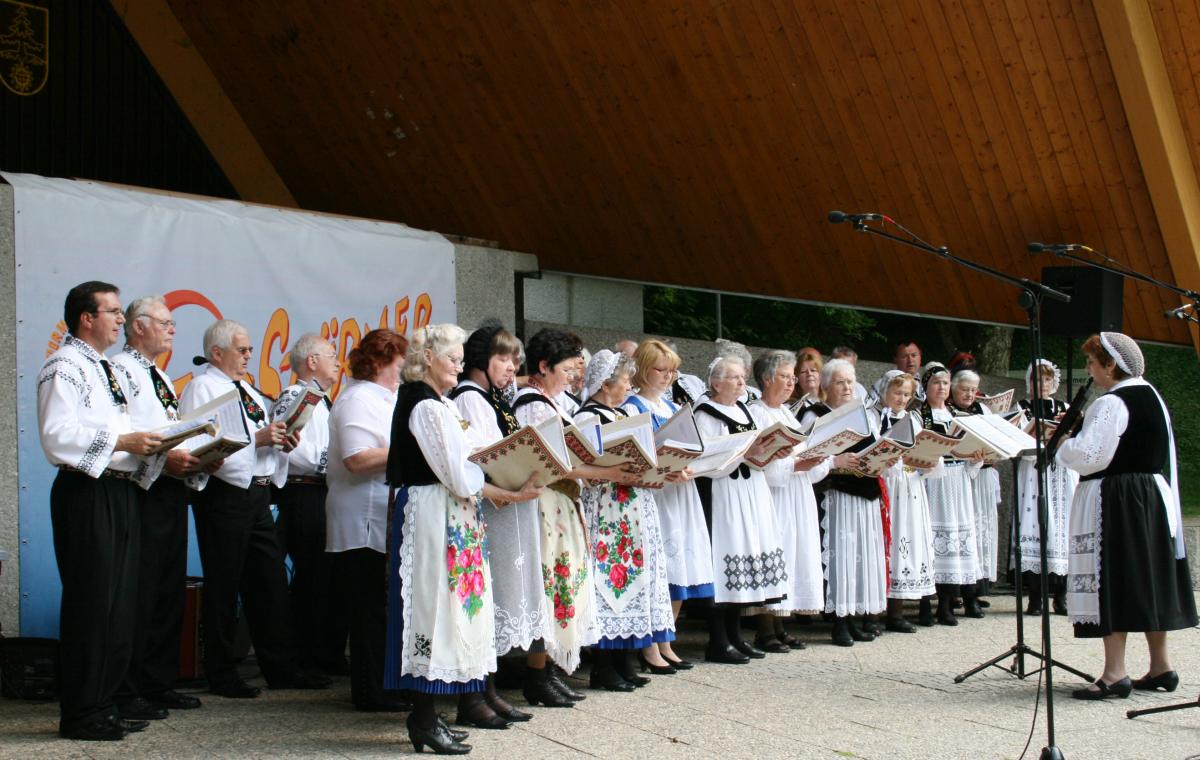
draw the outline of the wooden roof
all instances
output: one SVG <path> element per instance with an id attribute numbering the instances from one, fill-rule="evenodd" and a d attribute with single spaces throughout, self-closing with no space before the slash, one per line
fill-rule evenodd
<path id="1" fill-rule="evenodd" d="M 605 3 L 571 0 L 309 1 L 168 0 L 169 6 L 297 203 L 306 208 L 396 220 L 419 227 L 495 240 L 507 248 L 533 252 L 548 269 L 1018 324 L 1023 322 L 1012 290 L 935 258 L 827 223 L 829 209 L 882 212 L 960 255 L 1036 280 L 1042 266 L 1068 263 L 1026 253 L 1027 241 L 1084 242 L 1141 271 L 1174 283 L 1189 246 L 1169 254 L 1103 31 L 1093 4 L 1076 0 L 856 0 L 627 0 Z M 1111 0 L 1149 6 L 1194 175 L 1200 172 L 1200 3 L 1196 0 Z M 1161 315 L 1180 301 L 1151 287 L 1130 283 L 1125 288 L 1125 330 L 1141 338 L 1188 344 L 1185 326 Z"/>

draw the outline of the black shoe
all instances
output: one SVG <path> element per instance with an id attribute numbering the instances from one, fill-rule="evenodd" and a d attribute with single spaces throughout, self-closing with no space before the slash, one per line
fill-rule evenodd
<path id="1" fill-rule="evenodd" d="M 1132 687 L 1137 690 L 1154 691 L 1161 689 L 1167 692 L 1174 692 L 1179 684 L 1179 678 L 1177 672 L 1172 670 L 1153 677 L 1148 675 L 1132 681 Z"/>
<path id="2" fill-rule="evenodd" d="M 1126 677 L 1112 684 L 1106 684 L 1102 679 L 1098 679 L 1093 684 L 1099 688 L 1095 690 L 1088 687 L 1074 690 L 1071 695 L 1076 699 L 1085 700 L 1102 700 L 1110 697 L 1127 698 L 1133 689 L 1132 681 Z"/>
<path id="3" fill-rule="evenodd" d="M 278 678 L 268 680 L 268 687 L 273 690 L 316 690 L 328 688 L 332 682 L 329 677 L 322 675 L 300 671 L 296 671 Z"/>
<path id="4" fill-rule="evenodd" d="M 686 670 L 694 669 L 694 663 L 685 659 L 672 660 L 664 655 L 664 659 L 677 671 Z"/>
<path id="5" fill-rule="evenodd" d="M 458 755 L 470 753 L 471 747 L 462 743 L 454 737 L 440 721 L 434 724 L 433 728 L 425 728 L 417 725 L 412 714 L 407 720 L 408 734 L 416 752 L 422 752 L 425 746 L 429 746 L 435 754 Z"/>
<path id="6" fill-rule="evenodd" d="M 469 731 L 461 729 L 456 729 L 450 726 L 448 719 L 445 713 L 438 713 L 437 718 L 438 725 L 450 735 L 455 741 L 462 742 L 466 740 L 469 736 Z"/>
<path id="7" fill-rule="evenodd" d="M 611 660 L 606 663 L 594 663 L 589 679 L 589 686 L 594 689 L 603 689 L 608 691 L 628 693 L 634 691 L 635 686 L 626 680 L 612 667 Z"/>
<path id="8" fill-rule="evenodd" d="M 1068 614 L 1068 610 L 1065 596 L 1061 596 L 1056 594 L 1053 598 L 1053 613 L 1056 615 L 1064 616 Z"/>
<path id="9" fill-rule="evenodd" d="M 375 713 L 387 713 L 410 712 L 413 710 L 413 704 L 403 699 L 383 697 L 379 700 L 360 704 L 355 703 L 355 710 L 362 712 Z"/>
<path id="10" fill-rule="evenodd" d="M 1042 614 L 1043 607 L 1041 596 L 1030 596 L 1024 614 L 1034 616 L 1038 616 Z"/>
<path id="11" fill-rule="evenodd" d="M 895 617 L 888 617 L 885 624 L 886 630 L 890 632 L 909 633 L 916 633 L 916 629 L 913 625 L 903 618 Z"/>
<path id="12" fill-rule="evenodd" d="M 848 623 L 845 619 L 840 618 L 835 621 L 832 631 L 832 643 L 837 646 L 850 647 L 854 645 L 854 639 L 851 634 Z"/>
<path id="13" fill-rule="evenodd" d="M 574 701 L 569 699 L 549 682 L 547 675 L 547 668 L 527 668 L 525 681 L 522 692 L 528 703 L 535 706 L 542 704 L 548 707 L 574 707 Z"/>
<path id="14" fill-rule="evenodd" d="M 964 607 L 963 616 L 975 619 L 980 619 L 986 616 L 977 600 L 973 599 L 966 599 L 964 602 Z"/>
<path id="15" fill-rule="evenodd" d="M 614 669 L 619 675 L 623 679 L 638 688 L 644 687 L 650 683 L 650 679 L 636 674 L 636 668 L 634 664 L 633 653 L 631 650 L 616 651 L 612 653 L 612 664 Z"/>
<path id="16" fill-rule="evenodd" d="M 460 697 L 459 706 L 455 721 L 456 725 L 499 730 L 507 729 L 511 723 L 497 714 L 484 700 L 482 693 L 474 693 Z"/>
<path id="17" fill-rule="evenodd" d="M 806 644 L 801 640 L 786 633 L 786 631 L 776 635 L 777 639 L 791 650 L 801 650 L 806 648 Z"/>
<path id="18" fill-rule="evenodd" d="M 876 638 L 880 637 L 883 633 L 883 628 L 877 619 L 868 619 L 863 622 L 861 627 L 864 632 L 870 634 Z"/>
<path id="19" fill-rule="evenodd" d="M 716 663 L 742 665 L 749 663 L 750 658 L 731 645 L 726 644 L 724 647 L 716 647 L 710 646 L 706 649 L 705 656 L 705 661 Z"/>
<path id="20" fill-rule="evenodd" d="M 755 636 L 754 647 L 766 653 L 787 653 L 791 651 L 791 647 L 783 642 L 775 635 L 765 637 L 759 636 Z"/>
<path id="21" fill-rule="evenodd" d="M 949 626 L 958 626 L 958 621 L 951 612 L 944 612 L 939 611 L 937 618 L 937 622 L 942 625 Z"/>
<path id="22" fill-rule="evenodd" d="M 144 731 L 151 723 L 147 720 L 137 720 L 118 717 L 111 717 L 110 722 L 125 732 L 126 734 Z"/>
<path id="23" fill-rule="evenodd" d="M 732 646 L 743 654 L 753 659 L 762 659 L 766 657 L 766 652 L 747 642 L 741 639 L 738 639 L 731 642 Z"/>
<path id="24" fill-rule="evenodd" d="M 990 608 L 990 603 L 987 599 L 981 598 L 977 598 L 976 602 L 978 606 L 985 609 Z"/>
<path id="25" fill-rule="evenodd" d="M 523 722 L 531 720 L 532 715 L 519 710 L 502 698 L 496 690 L 494 677 L 490 674 L 487 678 L 484 694 L 484 700 L 493 711 L 501 717 L 511 722 Z"/>
<path id="26" fill-rule="evenodd" d="M 167 690 L 158 694 L 147 697 L 147 700 L 156 706 L 172 709 L 186 710 L 200 708 L 202 704 L 201 700 L 194 696 L 181 694 L 173 690 Z"/>
<path id="27" fill-rule="evenodd" d="M 924 598 L 919 601 L 919 608 L 917 624 L 923 627 L 930 627 L 934 625 L 934 619 L 930 599 Z"/>
<path id="28" fill-rule="evenodd" d="M 111 719 L 75 724 L 66 728 L 60 728 L 59 734 L 62 738 L 83 741 L 118 741 L 123 739 L 127 733 Z"/>
<path id="29" fill-rule="evenodd" d="M 125 719 L 138 721 L 147 720 L 161 720 L 169 717 L 169 711 L 165 708 L 154 705 L 144 698 L 138 697 L 127 702 L 118 705 L 117 710 L 120 717 Z"/>
<path id="30" fill-rule="evenodd" d="M 649 662 L 643 653 L 639 652 L 637 656 L 640 666 L 641 672 L 649 672 L 654 675 L 673 675 L 677 672 L 676 668 L 663 658 L 668 664 L 664 666 L 655 665 Z"/>
<path id="31" fill-rule="evenodd" d="M 258 697 L 261 693 L 261 689 L 249 685 L 239 679 L 239 680 L 224 684 L 210 685 L 209 692 L 215 695 L 227 698 L 236 699 L 250 699 Z"/>
<path id="32" fill-rule="evenodd" d="M 566 680 L 569 676 L 562 668 L 557 665 L 552 663 L 548 663 L 546 668 L 547 672 L 547 677 L 552 686 L 573 702 L 578 702 L 586 699 L 586 695 L 567 684 Z"/>
<path id="33" fill-rule="evenodd" d="M 853 621 L 848 621 L 847 626 L 849 634 L 854 641 L 859 642 L 868 642 L 873 641 L 876 637 L 874 634 L 857 626 Z"/>

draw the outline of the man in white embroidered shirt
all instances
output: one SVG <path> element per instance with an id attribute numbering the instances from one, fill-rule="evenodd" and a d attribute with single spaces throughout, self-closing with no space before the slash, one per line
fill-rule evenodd
<path id="1" fill-rule="evenodd" d="M 237 673 L 234 652 L 239 594 L 258 662 L 270 688 L 325 688 L 330 680 L 300 671 L 290 627 L 290 613 L 285 566 L 270 508 L 270 485 L 283 486 L 287 472 L 287 454 L 299 440 L 286 435 L 284 423 L 267 421 L 264 397 L 245 379 L 252 351 L 246 328 L 232 319 L 215 321 L 204 333 L 203 344 L 207 363 L 183 390 L 179 411 L 183 415 L 236 388 L 241 400 L 243 420 L 252 437 L 251 444 L 229 455 L 211 477 L 203 473 L 191 476 L 187 483 L 201 492 L 193 498 L 193 511 L 204 576 L 202 619 L 206 637 L 204 659 L 210 693 L 229 698 L 255 698 L 261 691 L 245 683 Z"/>
<path id="2" fill-rule="evenodd" d="M 172 449 L 165 457 L 165 471 L 142 496 L 143 506 L 139 510 L 141 536 L 137 623 L 129 673 L 116 698 L 124 716 L 156 719 L 166 717 L 168 708 L 187 709 L 201 707 L 199 698 L 177 693 L 173 688 L 180 665 L 180 642 L 184 612 L 188 533 L 187 508 L 191 495 L 182 478 L 198 471 L 199 462 L 184 446 Z M 176 326 L 162 296 L 146 296 L 132 301 L 125 313 L 125 347 L 113 357 L 112 363 L 134 379 L 127 401 L 136 430 L 158 430 L 178 420 L 178 397 L 170 378 L 153 362 L 172 349 Z"/>
<path id="3" fill-rule="evenodd" d="M 326 553 L 326 518 L 325 514 L 327 453 L 329 445 L 329 402 L 328 397 L 313 408 L 300 442 L 289 454 L 287 484 L 278 492 L 279 517 L 277 527 L 284 550 L 292 561 L 291 599 L 294 629 L 301 665 L 340 675 L 348 670 L 345 655 L 348 631 L 343 596 L 333 591 L 333 557 Z M 282 391 L 272 410 L 272 419 L 279 420 L 296 398 L 310 389 L 327 392 L 336 381 L 341 370 L 336 351 L 329 341 L 314 333 L 308 333 L 296 340 L 289 353 L 289 362 L 298 382 Z"/>
<path id="4" fill-rule="evenodd" d="M 55 553 L 62 584 L 59 661 L 60 684 L 60 734 L 66 738 L 88 740 L 121 740 L 127 732 L 145 729 L 147 722 L 122 718 L 113 699 L 128 666 L 135 626 L 139 555 L 138 485 L 153 480 L 152 463 L 142 457 L 162 443 L 159 434 L 134 431 L 128 407 L 129 378 L 109 364 L 102 354 L 118 340 L 124 320 L 116 286 L 92 280 L 72 288 L 65 300 L 64 319 L 69 331 L 61 347 L 48 358 L 37 377 L 37 402 L 40 440 L 48 461 L 60 469 L 49 494 Z"/>

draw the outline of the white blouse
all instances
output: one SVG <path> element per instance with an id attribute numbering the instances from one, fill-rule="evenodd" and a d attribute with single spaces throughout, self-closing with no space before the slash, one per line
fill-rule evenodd
<path id="1" fill-rule="evenodd" d="M 386 553 L 387 512 L 389 491 L 383 470 L 373 473 L 352 473 L 345 467 L 345 460 L 365 450 L 375 448 L 389 449 L 392 417 L 397 395 L 375 382 L 351 380 L 341 393 L 328 419 L 328 452 L 326 514 L 326 552 L 339 552 L 368 547 L 381 553 Z"/>
<path id="2" fill-rule="evenodd" d="M 468 460 L 468 456 L 476 449 L 484 445 L 482 436 L 475 434 L 470 426 L 464 426 L 464 422 L 455 404 L 444 397 L 438 400 L 428 399 L 416 403 L 409 420 L 409 427 L 428 464 L 440 481 L 456 498 L 465 499 L 477 494 L 482 490 L 485 481 L 482 469 Z"/>
<path id="3" fill-rule="evenodd" d="M 764 471 L 769 486 L 773 488 L 781 488 L 786 486 L 792 477 L 807 477 L 812 484 L 822 480 L 828 475 L 832 462 L 832 457 L 827 457 L 811 469 L 804 472 L 796 472 L 794 468 L 797 455 L 807 447 L 807 443 L 801 443 L 794 448 L 791 454 L 768 464 Z M 770 407 L 761 403 L 750 407 L 752 411 L 760 410 L 763 416 L 760 427 L 766 427 L 778 421 L 799 432 L 800 426 L 794 415 L 785 407 Z"/>
<path id="4" fill-rule="evenodd" d="M 317 476 L 326 474 L 329 442 L 330 409 L 324 402 L 313 407 L 310 419 L 301 431 L 300 442 L 288 455 L 288 476 Z M 323 390 L 315 381 L 289 386 L 283 390 L 272 408 L 271 417 L 272 421 L 280 420 L 285 405 L 292 399 L 308 388 Z"/>
<path id="5" fill-rule="evenodd" d="M 1062 442 L 1056 453 L 1056 460 L 1061 464 L 1083 475 L 1089 475 L 1104 470 L 1111 462 L 1129 422 L 1128 408 L 1122 400 L 1109 392 L 1097 398 L 1087 410 L 1082 427 L 1075 436 Z M 1130 378 L 1119 383 L 1110 390 L 1137 384 L 1136 379 Z"/>
<path id="6" fill-rule="evenodd" d="M 463 392 L 453 400 L 460 414 L 470 425 L 477 435 L 484 440 L 484 445 L 490 445 L 499 441 L 504 437 L 497 422 L 495 411 L 486 398 L 475 392 Z M 478 388 L 486 393 L 487 391 L 477 384 L 468 380 L 459 384 Z"/>
<path id="7" fill-rule="evenodd" d="M 724 421 L 713 416 L 698 407 L 695 416 L 697 427 L 701 435 L 706 439 L 730 435 L 729 430 Z M 750 408 L 751 414 L 749 421 L 738 405 L 728 406 L 715 402 L 711 398 L 702 402 L 711 406 L 736 422 L 753 422 L 759 429 L 763 428 L 766 421 L 765 415 L 757 417 L 753 407 L 761 406 L 757 404 Z M 714 479 L 727 476 L 743 463 L 743 459 L 737 459 L 725 469 L 707 476 Z"/>

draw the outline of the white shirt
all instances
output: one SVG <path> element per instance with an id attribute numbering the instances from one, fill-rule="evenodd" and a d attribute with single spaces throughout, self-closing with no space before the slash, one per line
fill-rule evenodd
<path id="1" fill-rule="evenodd" d="M 782 488 L 788 485 L 789 480 L 794 477 L 806 478 L 812 483 L 819 482 L 827 476 L 833 461 L 833 457 L 827 457 L 810 470 L 798 473 L 795 469 L 796 456 L 807 447 L 807 443 L 801 443 L 794 448 L 791 454 L 768 464 L 764 470 L 768 484 L 771 488 Z M 800 425 L 794 414 L 785 406 L 771 408 L 761 401 L 750 407 L 753 413 L 763 415 L 763 419 L 755 419 L 761 429 L 777 422 L 781 422 L 793 430 L 800 431 Z"/>
<path id="2" fill-rule="evenodd" d="M 115 452 L 118 436 L 135 430 L 127 405 L 116 402 L 101 361 L 103 357 L 88 344 L 67 333 L 63 345 L 47 359 L 39 372 L 37 382 L 37 405 L 40 442 L 51 465 L 71 467 L 97 479 L 106 470 L 144 474 L 150 466 L 146 460 L 126 452 Z M 113 366 L 112 371 L 127 401 L 137 383 L 121 368 Z M 150 484 L 142 476 L 137 480 L 144 489 Z"/>
<path id="3" fill-rule="evenodd" d="M 339 552 L 362 548 L 370 548 L 381 553 L 386 553 L 387 512 L 389 491 L 383 470 L 368 474 L 350 472 L 345 465 L 344 460 L 366 450 L 376 448 L 389 448 L 392 419 L 397 397 L 395 393 L 372 381 L 350 380 L 341 392 L 328 421 L 328 456 L 326 512 L 326 551 Z"/>
<path id="4" fill-rule="evenodd" d="M 159 378 L 177 399 L 172 381 L 152 361 L 127 345 L 110 360 L 111 364 L 131 380 L 126 396 L 134 431 L 149 431 L 167 426 L 178 420 L 179 416 L 176 408 L 165 406 L 157 393 L 152 375 Z M 148 470 L 158 477 L 167 458 L 165 453 L 148 459 L 150 463 Z M 148 481 L 144 487 L 149 488 Z"/>
<path id="5" fill-rule="evenodd" d="M 416 404 L 409 419 L 409 427 L 427 463 L 442 484 L 457 498 L 464 499 L 479 493 L 483 489 L 485 478 L 481 468 L 468 460 L 468 456 L 483 444 L 482 437 L 475 434 L 469 426 L 464 429 L 463 420 L 454 403 L 443 397 L 437 400 L 427 399 Z"/>
<path id="6" fill-rule="evenodd" d="M 299 445 L 288 454 L 288 475 L 293 477 L 304 476 L 322 476 L 326 475 L 329 440 L 330 410 L 326 403 L 322 402 L 313 407 L 311 416 L 301 431 L 301 439 Z M 317 382 L 311 380 L 307 383 L 300 383 L 289 386 L 283 390 L 272 408 L 271 415 L 272 421 L 279 421 L 286 404 L 308 388 L 323 390 Z"/>
<path id="7" fill-rule="evenodd" d="M 250 444 L 227 457 L 214 476 L 237 488 L 248 489 L 254 477 L 269 477 L 274 485 L 281 488 L 286 480 L 288 468 L 288 454 L 271 446 L 258 447 L 253 440 L 256 432 L 267 425 L 265 411 L 268 407 L 259 392 L 243 380 L 241 384 L 251 399 L 264 410 L 264 422 L 256 422 L 250 419 L 243 406 L 242 413 L 245 424 L 251 438 Z M 194 377 L 184 390 L 180 400 L 180 413 L 183 415 L 236 388 L 236 384 L 221 369 L 207 363 Z M 203 472 L 189 477 L 186 482 L 193 489 L 202 490 L 208 482 L 208 475 Z"/>
<path id="8" fill-rule="evenodd" d="M 753 407 L 749 407 L 751 412 L 749 419 L 739 406 L 735 405 L 729 406 L 721 404 L 709 398 L 703 402 L 736 422 L 743 423 L 752 421 L 760 431 L 764 426 L 764 422 L 769 425 L 765 414 L 755 412 Z M 697 428 L 703 438 L 708 439 L 731 435 L 724 421 L 710 414 L 705 410 L 698 407 L 695 414 Z M 725 469 L 707 476 L 715 479 L 726 476 L 733 472 L 744 460 L 738 459 Z"/>
<path id="9" fill-rule="evenodd" d="M 472 430 L 485 442 L 481 445 L 487 446 L 499 441 L 504 437 L 497 422 L 496 413 L 489 401 L 480 393 L 469 391 L 460 394 L 453 400 L 460 414 L 470 425 Z M 471 381 L 465 380 L 459 385 L 477 388 L 487 393 L 486 389 Z"/>

